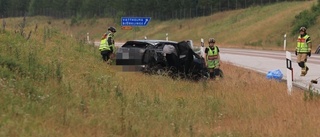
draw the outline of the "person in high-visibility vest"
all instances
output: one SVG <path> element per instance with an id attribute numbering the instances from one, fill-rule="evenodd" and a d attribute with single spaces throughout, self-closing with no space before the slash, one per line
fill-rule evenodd
<path id="1" fill-rule="evenodd" d="M 210 46 L 205 49 L 205 64 L 208 69 L 210 74 L 210 78 L 218 80 L 220 76 L 220 59 L 219 50 L 218 46 L 215 45 L 215 41 L 216 42 L 214 38 L 210 38 L 208 42 Z"/>
<path id="2" fill-rule="evenodd" d="M 300 35 L 298 36 L 297 45 L 295 52 L 295 53 L 297 57 L 297 62 L 299 66 L 301 69 L 301 75 L 299 76 L 305 76 L 307 73 L 309 69 L 306 64 L 307 60 L 307 56 L 311 57 L 311 54 L 312 44 L 310 36 L 307 34 L 306 29 L 305 27 L 301 27 L 299 30 Z"/>
<path id="3" fill-rule="evenodd" d="M 116 28 L 114 27 L 109 27 L 108 30 L 109 31 L 102 36 L 99 48 L 99 50 L 101 54 L 103 61 L 108 62 L 106 63 L 110 63 L 111 58 L 113 55 L 116 49 L 115 50 L 114 34 L 116 32 Z"/>

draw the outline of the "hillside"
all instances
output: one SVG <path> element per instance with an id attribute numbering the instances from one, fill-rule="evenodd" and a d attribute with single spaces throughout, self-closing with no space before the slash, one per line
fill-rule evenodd
<path id="1" fill-rule="evenodd" d="M 150 38 L 161 39 L 165 39 L 165 33 L 169 33 L 169 38 L 174 40 L 193 39 L 198 45 L 201 37 L 207 39 L 211 37 L 215 37 L 220 45 L 231 47 L 243 47 L 267 49 L 282 49 L 283 45 L 283 37 L 285 33 L 288 33 L 288 44 L 291 48 L 295 47 L 296 36 L 291 36 L 289 35 L 292 29 L 292 25 L 295 15 L 306 9 L 315 3 L 315 1 L 301 2 L 285 2 L 262 7 L 252 7 L 247 9 L 232 11 L 221 12 L 210 16 L 186 20 L 178 20 L 163 22 L 151 21 L 150 26 L 143 28 L 137 28 L 137 31 L 126 32 L 123 34 L 118 34 L 118 37 L 124 37 L 125 40 L 134 38 L 137 39 L 147 36 Z M 319 38 L 317 28 L 320 26 L 315 26 L 307 30 L 315 41 Z M 319 42 L 314 41 L 316 45 Z"/>
<path id="2" fill-rule="evenodd" d="M 92 39 L 98 39 L 108 25 L 113 25 L 119 28 L 111 19 L 103 19 L 78 20 L 70 27 L 71 19 L 56 19 L 44 17 L 28 17 L 25 22 L 20 18 L 6 18 L 6 28 L 0 34 L 0 136 L 64 136 L 68 137 L 107 136 L 213 136 L 229 137 L 234 136 L 240 137 L 255 136 L 319 136 L 318 130 L 320 121 L 318 117 L 320 110 L 316 109 L 320 102 L 318 96 L 305 92 L 295 87 L 291 96 L 287 94 L 285 82 L 270 81 L 261 74 L 237 67 L 223 62 L 221 67 L 225 75 L 224 79 L 217 81 L 205 81 L 195 82 L 179 79 L 175 80 L 165 76 L 138 73 L 122 72 L 120 67 L 108 65 L 101 61 L 100 54 L 97 48 L 83 42 L 88 31 Z M 262 37 L 277 33 L 279 24 L 288 25 L 293 17 L 288 16 L 288 20 L 280 20 L 287 23 L 271 24 L 276 22 L 274 16 L 285 18 L 286 13 L 299 12 L 293 10 L 303 10 L 302 6 L 311 6 L 312 2 L 289 2 L 279 4 L 225 12 L 202 18 L 186 20 L 176 20 L 163 22 L 152 21 L 150 25 L 134 32 L 117 29 L 117 41 L 124 41 L 132 38 L 136 39 L 146 35 L 150 38 L 160 39 L 164 38 L 162 34 L 170 30 L 169 36 L 174 40 L 208 38 L 212 35 L 224 46 L 234 46 L 255 48 L 260 46 L 250 44 L 251 38 L 256 36 L 251 43 L 261 39 L 263 42 L 260 48 L 266 48 L 268 38 Z M 261 35 L 247 31 L 248 27 L 244 24 L 250 24 L 252 30 L 261 31 Z M 271 37 L 270 42 L 276 41 L 277 37 Z M 317 32 L 311 28 L 310 34 Z M 266 29 L 270 25 L 276 28 Z M 276 44 L 270 48 L 279 48 Z M 275 9 L 282 15 L 277 15 Z M 208 27 L 211 31 L 205 31 Z M 28 40 L 28 34 L 32 32 Z M 245 30 L 245 34 L 239 33 Z M 289 30 L 289 26 L 284 31 Z"/>
<path id="3" fill-rule="evenodd" d="M 267 49 L 282 49 L 283 43 L 283 37 L 287 32 L 288 36 L 287 38 L 289 48 L 294 48 L 296 36 L 289 35 L 292 29 L 294 17 L 302 11 L 310 8 L 317 1 L 303 1 L 299 2 L 283 2 L 262 7 L 258 6 L 232 11 L 225 11 L 209 16 L 184 20 L 174 20 L 161 22 L 156 20 L 151 20 L 148 26 L 144 27 L 137 27 L 132 30 L 121 30 L 120 19 L 101 19 L 93 18 L 88 20 L 76 18 L 72 20 L 66 19 L 60 20 L 40 17 L 30 18 L 32 22 L 41 24 L 51 22 L 51 26 L 58 28 L 67 35 L 85 39 L 88 32 L 92 40 L 99 40 L 101 34 L 105 32 L 108 26 L 114 26 L 118 28 L 118 31 L 116 35 L 116 40 L 122 42 L 133 39 L 142 39 L 146 36 L 150 39 L 165 39 L 167 32 L 169 35 L 169 39 L 178 41 L 186 39 L 190 39 L 194 40 L 195 44 L 199 44 L 200 38 L 208 39 L 208 38 L 212 37 L 216 38 L 219 44 L 226 47 L 241 47 Z M 308 31 L 314 41 L 314 46 L 320 42 L 316 41 L 319 37 L 317 29 L 320 27 L 316 25 L 308 29 Z M 16 24 L 17 20 L 15 19 L 7 19 L 8 24 Z"/>

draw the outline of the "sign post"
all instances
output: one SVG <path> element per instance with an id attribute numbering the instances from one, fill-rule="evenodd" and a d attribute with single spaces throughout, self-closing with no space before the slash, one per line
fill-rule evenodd
<path id="1" fill-rule="evenodd" d="M 87 32 L 87 43 L 90 43 L 89 32 Z"/>
<path id="2" fill-rule="evenodd" d="M 121 20 L 121 26 L 130 26 L 134 27 L 139 26 L 147 26 L 151 19 L 151 17 L 122 17 Z"/>
<path id="3" fill-rule="evenodd" d="M 284 36 L 284 52 L 286 49 L 286 33 Z"/>
<path id="4" fill-rule="evenodd" d="M 132 27 L 147 26 L 151 19 L 151 17 L 121 17 L 121 26 L 123 27 L 120 27 L 124 30 L 132 30 L 132 28 L 134 32 L 136 30 Z M 134 33 L 134 37 L 136 36 Z"/>
<path id="5" fill-rule="evenodd" d="M 287 74 L 287 84 L 288 94 L 291 95 L 293 84 L 292 86 L 293 78 L 293 71 L 291 57 L 291 53 L 287 51 L 286 52 L 286 58 Z"/>

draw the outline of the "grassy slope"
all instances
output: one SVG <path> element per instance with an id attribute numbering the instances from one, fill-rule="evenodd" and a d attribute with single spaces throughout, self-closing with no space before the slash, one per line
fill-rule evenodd
<path id="1" fill-rule="evenodd" d="M 100 36 L 105 32 L 108 26 L 115 26 L 119 29 L 116 35 L 116 40 L 122 42 L 134 39 L 143 39 L 145 35 L 150 39 L 165 39 L 165 34 L 168 33 L 171 40 L 179 41 L 187 39 L 192 39 L 196 45 L 200 44 L 200 38 L 207 39 L 211 37 L 215 37 L 220 46 L 229 47 L 256 48 L 263 49 L 283 49 L 283 35 L 291 32 L 294 16 L 300 12 L 312 6 L 317 1 L 303 1 L 299 2 L 284 2 L 261 7 L 259 6 L 246 9 L 231 11 L 227 11 L 204 17 L 182 20 L 174 20 L 161 22 L 156 20 L 151 20 L 148 26 L 144 27 L 137 27 L 132 30 L 121 30 L 120 23 L 120 19 L 101 19 L 79 20 L 72 27 L 70 24 L 71 20 L 67 19 L 60 20 L 37 17 L 38 18 L 33 18 L 34 21 L 40 23 L 52 22 L 52 26 L 58 28 L 68 35 L 83 39 L 84 39 L 89 32 L 92 41 L 99 41 Z M 314 41 L 315 45 L 317 44 L 316 38 L 317 40 L 320 36 L 317 31 L 319 25 L 316 25 L 308 29 L 308 31 Z M 288 43 L 288 47 L 292 50 L 295 46 L 296 36 L 289 36 L 287 37 Z M 6 22 L 15 21 L 17 19 L 13 19 Z"/>
<path id="2" fill-rule="evenodd" d="M 291 26 L 295 15 L 311 6 L 315 1 L 311 1 L 309 2 L 292 2 L 276 4 L 264 7 L 254 7 L 243 10 L 229 11 L 216 14 L 208 17 L 204 17 L 195 19 L 170 21 L 161 23 L 162 37 L 155 34 L 158 29 L 154 26 L 159 26 L 153 24 L 144 31 L 140 31 L 143 33 L 148 32 L 147 36 L 158 38 L 163 38 L 165 32 L 169 32 L 171 38 L 175 40 L 182 40 L 187 38 L 192 39 L 197 43 L 201 37 L 207 39 L 210 37 L 216 38 L 219 43 L 224 46 L 257 48 L 268 49 L 281 49 L 283 44 L 283 34 L 291 32 Z M 288 36 L 288 45 L 293 49 L 295 42 L 295 36 Z M 309 30 L 310 34 L 314 39 L 318 39 L 316 27 L 314 27 Z M 182 27 L 180 30 L 180 24 Z"/>
<path id="3" fill-rule="evenodd" d="M 55 21 L 54 24 L 63 30 L 67 30 L 68 34 L 80 35 L 84 38 L 88 31 L 93 39 L 98 40 L 101 34 L 105 32 L 107 27 L 111 25 L 117 27 L 118 31 L 116 35 L 118 41 L 123 41 L 134 39 L 143 39 L 145 35 L 150 39 L 165 39 L 165 34 L 169 33 L 169 39 L 179 41 L 187 39 L 191 39 L 194 40 L 195 44 L 199 45 L 200 38 L 205 38 L 206 40 L 211 37 L 215 37 L 219 44 L 226 47 L 234 47 L 268 49 L 282 49 L 283 45 L 283 34 L 292 32 L 291 31 L 294 16 L 300 12 L 312 6 L 317 1 L 304 1 L 300 2 L 285 2 L 262 7 L 253 7 L 246 9 L 222 12 L 210 16 L 183 20 L 174 20 L 162 22 L 156 20 L 152 20 L 147 27 L 138 27 L 131 30 L 121 30 L 119 25 L 120 23 L 119 19 L 117 20 L 101 19 L 92 19 L 88 21 L 78 21 L 82 23 L 70 27 L 70 20 Z M 310 27 L 308 31 L 314 40 L 318 39 L 319 35 L 317 31 L 318 26 Z M 295 46 L 296 36 L 292 36 L 288 35 L 288 47 L 292 50 Z"/>
<path id="4" fill-rule="evenodd" d="M 174 80 L 161 76 L 150 76 L 139 73 L 128 73 L 119 71 L 119 68 L 101 63 L 98 49 L 79 43 L 74 39 L 70 39 L 71 33 L 75 38 L 88 32 L 98 38 L 103 31 L 99 27 L 99 22 L 109 20 L 102 19 L 91 22 L 91 27 L 89 21 L 74 27 L 68 27 L 68 22 L 51 20 L 51 25 L 40 22 L 48 19 L 38 17 L 34 19 L 27 19 L 27 32 L 34 29 L 36 23 L 39 24 L 37 32 L 33 33 L 31 41 L 25 41 L 22 37 L 12 33 L 22 19 L 7 19 L 7 33 L 0 33 L 0 92 L 0 136 L 244 136 L 319 136 L 318 130 L 320 123 L 318 116 L 320 110 L 316 109 L 320 103 L 318 99 L 305 101 L 305 97 L 301 90 L 295 88 L 292 96 L 287 95 L 285 83 L 270 81 L 260 74 L 226 64 L 221 64 L 226 76 L 224 80 L 195 83 L 181 80 Z M 247 21 L 245 14 L 259 10 L 264 11 L 265 7 L 252 8 L 248 11 L 244 10 L 226 12 L 227 15 L 221 13 L 214 15 L 209 19 L 201 18 L 197 21 L 218 18 L 223 21 L 221 29 L 225 33 L 228 27 L 224 26 L 230 21 L 232 16 L 243 16 L 243 20 L 234 21 L 234 28 L 242 28 L 236 24 Z M 171 35 L 176 36 L 178 40 L 185 37 L 198 36 L 191 39 L 196 39 L 203 35 L 210 36 L 211 32 L 203 31 L 206 27 L 191 30 Z M 176 20 L 160 23 L 156 28 L 145 31 L 156 37 L 156 29 L 166 31 L 170 25 L 175 32 L 181 29 L 168 24 L 177 24 L 182 21 Z M 287 4 L 292 8 L 305 4 L 311 5 L 309 1 L 301 3 L 288 3 L 266 7 L 272 9 L 278 6 L 279 10 Z M 226 36 L 215 32 L 216 38 L 228 44 L 228 39 L 222 39 Z M 122 36 L 129 39 L 131 34 L 119 30 L 118 37 Z M 137 31 L 137 35 L 155 24 Z M 197 22 L 188 24 L 192 26 L 199 26 Z M 257 22 L 251 17 L 249 22 Z M 107 23 L 103 26 L 112 25 L 112 23 Z M 211 27 L 216 28 L 214 22 Z M 95 31 L 100 33 L 91 33 Z"/>
<path id="5" fill-rule="evenodd" d="M 213 37 L 217 39 L 218 43 L 225 46 L 240 47 L 251 46 L 251 48 L 265 48 L 270 49 L 269 47 L 276 49 L 279 47 L 282 48 L 283 42 L 283 35 L 286 33 L 291 31 L 291 26 L 295 15 L 311 6 L 315 1 L 309 2 L 292 2 L 276 4 L 264 7 L 254 7 L 243 10 L 229 11 L 216 14 L 208 17 L 204 17 L 195 19 L 170 21 L 162 23 L 162 27 L 160 32 L 169 32 L 171 39 L 180 40 L 188 38 L 193 39 L 197 44 L 200 38 L 208 39 L 209 37 Z M 156 25 L 152 24 L 149 28 L 146 28 L 147 31 L 141 31 L 141 33 L 148 32 L 150 37 L 162 38 L 156 34 L 152 30 Z M 288 36 L 288 42 L 289 46 L 294 46 L 296 36 Z M 311 34 L 316 34 L 317 30 L 310 27 L 310 34 L 315 40 L 319 37 Z M 157 27 L 154 31 L 158 30 Z M 182 27 L 180 30 L 180 24 Z"/>

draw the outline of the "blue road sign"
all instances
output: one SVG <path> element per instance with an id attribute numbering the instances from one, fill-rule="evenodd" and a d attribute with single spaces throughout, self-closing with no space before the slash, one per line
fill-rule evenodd
<path id="1" fill-rule="evenodd" d="M 151 17 L 122 17 L 121 20 L 121 26 L 147 26 L 147 25 L 151 19 Z"/>

